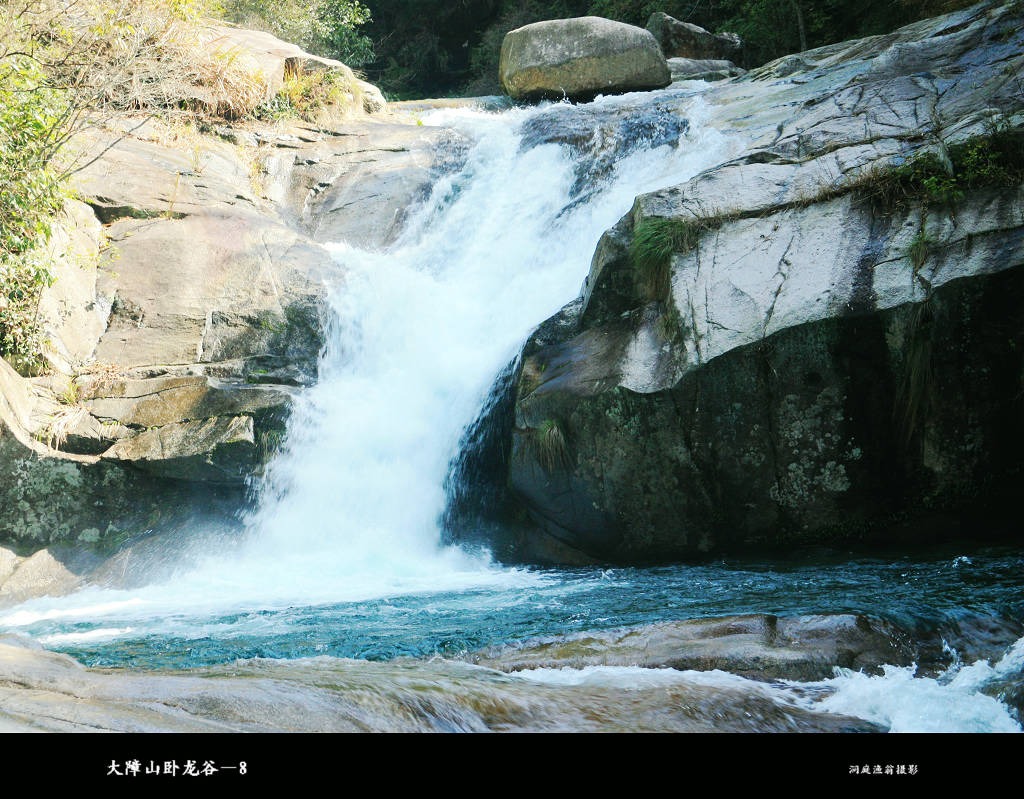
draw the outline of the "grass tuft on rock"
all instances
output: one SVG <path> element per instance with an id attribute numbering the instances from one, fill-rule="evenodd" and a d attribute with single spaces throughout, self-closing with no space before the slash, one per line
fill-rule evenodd
<path id="1" fill-rule="evenodd" d="M 629 250 L 629 256 L 634 272 L 634 280 L 638 293 L 647 300 L 666 301 L 670 292 L 670 262 L 673 254 L 687 252 L 695 247 L 701 234 L 713 226 L 708 219 L 686 219 L 647 217 L 636 226 Z"/>
<path id="2" fill-rule="evenodd" d="M 973 137 L 940 150 L 923 152 L 897 165 L 888 165 L 867 170 L 845 189 L 854 191 L 867 198 L 875 209 L 887 214 L 918 204 L 933 206 L 952 206 L 962 200 L 966 191 L 987 188 L 1011 187 L 1024 181 L 1024 131 L 1003 129 Z"/>
<path id="3" fill-rule="evenodd" d="M 572 465 L 568 439 L 560 422 L 554 419 L 546 419 L 535 433 L 533 438 L 535 450 L 535 456 L 538 462 L 547 473 L 551 473 L 560 468 L 568 468 Z"/>
<path id="4" fill-rule="evenodd" d="M 341 69 L 329 70 L 292 71 L 286 76 L 283 86 L 272 100 L 259 106 L 254 112 L 255 117 L 263 119 L 298 119 L 315 124 L 327 124 L 346 115 L 351 109 L 361 107 L 363 94 L 355 74 L 346 67 Z"/>

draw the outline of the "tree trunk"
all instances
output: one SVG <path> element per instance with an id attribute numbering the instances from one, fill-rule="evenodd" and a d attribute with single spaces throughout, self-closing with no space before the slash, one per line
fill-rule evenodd
<path id="1" fill-rule="evenodd" d="M 802 11 L 799 0 L 789 0 L 790 4 L 795 12 L 797 19 L 800 42 L 800 47 L 801 51 L 806 51 L 808 47 L 804 17 Z"/>

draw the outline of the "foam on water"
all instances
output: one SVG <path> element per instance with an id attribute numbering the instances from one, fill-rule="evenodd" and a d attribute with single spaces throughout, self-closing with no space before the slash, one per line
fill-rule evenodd
<path id="1" fill-rule="evenodd" d="M 938 677 L 916 676 L 916 667 L 884 666 L 882 675 L 871 675 L 847 669 L 837 669 L 836 677 L 816 682 L 785 681 L 762 682 L 718 670 L 701 671 L 621 666 L 599 666 L 525 669 L 514 673 L 515 678 L 545 685 L 564 687 L 582 686 L 632 691 L 689 686 L 734 691 L 767 697 L 777 706 L 855 717 L 876 723 L 894 733 L 918 732 L 1022 732 L 1021 726 L 1005 703 L 983 691 L 1002 679 L 1024 680 L 1024 641 L 1022 637 L 995 665 L 980 660 L 967 667 L 954 666 Z"/>
<path id="2" fill-rule="evenodd" d="M 829 712 L 852 715 L 881 724 L 893 732 L 1022 732 L 1021 726 L 1005 703 L 985 690 L 1005 679 L 1024 681 L 1024 637 L 1009 648 L 1005 655 L 993 665 L 986 660 L 980 660 L 968 666 L 961 666 L 958 661 L 938 677 L 917 676 L 917 667 L 884 666 L 882 675 L 871 675 L 847 669 L 837 669 L 836 677 L 815 683 L 789 683 L 804 689 L 822 689 L 828 694 L 822 699 L 803 699 L 804 706 Z"/>

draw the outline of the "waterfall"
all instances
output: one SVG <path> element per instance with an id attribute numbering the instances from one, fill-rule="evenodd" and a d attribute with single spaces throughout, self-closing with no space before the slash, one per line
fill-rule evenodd
<path id="1" fill-rule="evenodd" d="M 976 553 L 972 559 L 748 564 L 712 563 L 644 569 L 533 571 L 500 567 L 487 554 L 444 543 L 442 530 L 453 460 L 531 330 L 577 296 L 599 237 L 628 211 L 636 194 L 675 184 L 737 154 L 743 143 L 706 125 L 703 100 L 683 89 L 492 113 L 468 109 L 434 111 L 422 121 L 452 129 L 454 138 L 470 142 L 457 167 L 439 177 L 394 244 L 379 252 L 330 244 L 338 267 L 328 286 L 327 333 L 318 382 L 296 399 L 284 446 L 263 477 L 241 539 L 203 533 L 171 544 L 175 566 L 168 577 L 133 588 L 88 587 L 66 597 L 42 597 L 0 612 L 0 631 L 27 632 L 43 645 L 72 653 L 91 665 L 213 668 L 212 675 L 249 669 L 289 681 L 286 700 L 266 714 L 264 688 L 226 687 L 232 715 L 248 702 L 273 723 L 290 707 L 292 729 L 334 729 L 338 707 L 325 711 L 322 675 L 329 672 L 334 690 L 381 729 L 400 729 L 406 718 L 409 664 L 367 662 L 413 655 L 419 677 L 442 680 L 438 718 L 423 716 L 426 728 L 486 729 L 473 702 L 461 708 L 464 695 L 488 696 L 488 705 L 550 709 L 548 728 L 587 729 L 592 691 L 604 709 L 618 707 L 627 728 L 646 717 L 674 729 L 847 729 L 850 716 L 898 730 L 1019 730 L 1006 699 L 1019 686 L 1024 638 L 1000 656 L 919 674 L 915 667 L 886 666 L 880 675 L 837 669 L 834 678 L 809 682 L 751 680 L 721 671 L 696 672 L 632 667 L 529 668 L 512 675 L 427 657 L 454 656 L 497 642 L 575 631 L 735 613 L 859 612 L 905 617 L 925 630 L 978 613 L 985 625 L 998 618 L 1019 638 L 1018 612 L 1006 606 L 1022 580 L 1019 553 Z M 685 700 L 686 714 L 665 715 L 665 697 L 674 692 Z M 722 708 L 746 708 L 751 701 L 764 710 L 723 721 Z M 145 682 L 160 698 L 185 682 Z M 922 604 L 920 586 L 935 586 Z M 637 702 L 649 696 L 651 716 Z"/>
<path id="2" fill-rule="evenodd" d="M 285 446 L 266 473 L 243 543 L 211 552 L 202 540 L 169 582 L 129 591 L 88 589 L 77 596 L 31 602 L 54 613 L 95 612 L 99 606 L 127 616 L 313 605 L 427 591 L 456 591 L 536 580 L 524 572 L 496 567 L 487 557 L 442 544 L 440 522 L 445 506 L 445 478 L 464 431 L 478 414 L 493 382 L 533 328 L 578 294 L 599 237 L 628 210 L 637 194 L 681 182 L 728 157 L 736 143 L 701 121 L 706 111 L 699 96 L 665 93 L 602 98 L 584 106 L 553 104 L 494 113 L 470 109 L 444 109 L 424 116 L 423 123 L 447 127 L 471 143 L 461 167 L 437 180 L 428 198 L 409 214 L 404 234 L 384 251 L 361 250 L 339 241 L 330 246 L 339 268 L 329 287 L 328 342 L 322 357 L 319 383 L 299 397 L 291 415 Z"/>

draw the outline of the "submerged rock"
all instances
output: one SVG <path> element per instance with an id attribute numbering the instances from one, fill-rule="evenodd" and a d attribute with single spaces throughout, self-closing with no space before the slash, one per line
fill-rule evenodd
<path id="1" fill-rule="evenodd" d="M 671 79 L 665 60 L 653 36 L 643 29 L 598 17 L 584 17 L 534 23 L 509 32 L 503 41 L 499 69 L 502 89 L 514 99 L 589 99 L 596 95 L 661 88 L 668 85 Z"/>
<path id="2" fill-rule="evenodd" d="M 543 144 L 558 144 L 572 152 L 576 180 L 569 194 L 574 200 L 595 190 L 600 181 L 608 177 L 617 162 L 638 151 L 664 146 L 677 147 L 690 124 L 678 115 L 674 108 L 655 105 L 638 109 L 631 106 L 616 109 L 594 108 L 587 106 L 567 106 L 559 104 L 546 111 L 529 117 L 522 125 L 522 149 L 527 150 Z"/>
<path id="3" fill-rule="evenodd" d="M 669 58 L 667 62 L 670 69 L 672 81 L 693 80 L 715 81 L 743 75 L 746 71 L 727 60 L 679 58 Z"/>
<path id="4" fill-rule="evenodd" d="M 66 655 L 44 651 L 23 638 L 0 637 L 0 730 L 29 731 L 240 732 L 244 731 L 347 732 L 595 731 L 762 732 L 778 731 L 877 732 L 880 726 L 860 719 L 799 707 L 757 683 L 737 677 L 706 680 L 671 672 L 578 673 L 575 679 L 549 681 L 504 673 L 464 663 L 441 660 L 374 662 L 321 657 L 292 661 L 258 659 L 184 672 L 137 673 L 88 669 Z"/>

